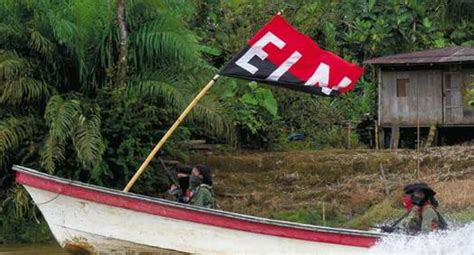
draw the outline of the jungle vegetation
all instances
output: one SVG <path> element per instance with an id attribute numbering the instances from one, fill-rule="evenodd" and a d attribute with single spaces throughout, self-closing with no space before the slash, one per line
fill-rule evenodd
<path id="1" fill-rule="evenodd" d="M 20 164 L 61 176 L 114 188 L 122 188 L 155 144 L 199 90 L 245 43 L 266 21 L 279 11 L 300 31 L 312 37 L 321 47 L 332 51 L 350 61 L 361 64 L 365 59 L 389 54 L 454 45 L 474 46 L 474 6 L 463 0 L 318 0 L 228 0 L 64 0 L 0 0 L 0 201 L 0 242 L 44 241 L 46 229 L 34 229 L 29 223 L 39 220 L 24 190 L 13 184 L 12 164 Z M 303 133 L 308 138 L 304 148 L 343 147 L 346 139 L 343 135 L 348 121 L 357 123 L 367 116 L 374 117 L 376 89 L 373 70 L 369 66 L 354 92 L 335 99 L 318 97 L 228 78 L 221 79 L 174 135 L 162 153 L 177 158 L 187 157 L 176 147 L 180 140 L 199 138 L 233 148 L 277 150 L 287 148 L 287 136 L 293 132 Z M 149 194 L 158 192 L 169 183 L 159 172 L 159 164 L 152 164 L 134 188 L 135 192 Z M 354 144 L 358 143 L 358 134 L 353 133 Z"/>

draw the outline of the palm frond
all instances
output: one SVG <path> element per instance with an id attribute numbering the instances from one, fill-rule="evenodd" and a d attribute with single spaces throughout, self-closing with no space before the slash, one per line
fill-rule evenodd
<path id="1" fill-rule="evenodd" d="M 5 1 L 0 1 L 0 14 L 6 15 L 7 14 L 11 12 L 15 9 L 15 1 L 9 0 L 3 0 Z"/>
<path id="2" fill-rule="evenodd" d="M 97 42 L 96 40 L 100 38 L 101 34 L 108 24 L 106 23 L 108 22 L 107 18 L 108 6 L 107 1 L 85 0 L 79 1 L 74 1 L 71 7 L 70 11 L 73 16 L 74 17 L 70 17 L 76 25 L 79 25 L 77 32 L 80 39 L 80 43 L 84 43 L 85 45 L 90 47 L 95 46 Z M 88 43 L 93 43 L 92 45 Z"/>
<path id="3" fill-rule="evenodd" d="M 78 27 L 71 21 L 64 17 L 58 13 L 52 11 L 48 13 L 48 18 L 56 40 L 61 44 L 65 45 L 72 49 L 73 49 L 77 42 L 78 36 Z"/>
<path id="4" fill-rule="evenodd" d="M 34 204 L 31 201 L 31 199 L 26 190 L 23 186 L 19 185 L 15 185 L 9 189 L 7 195 L 8 199 L 4 202 L 10 202 L 15 205 L 14 206 L 14 212 L 15 212 L 14 216 L 18 219 L 24 219 L 27 215 L 32 217 L 36 217 L 35 212 Z"/>
<path id="5" fill-rule="evenodd" d="M 24 39 L 25 37 L 24 33 L 23 32 L 17 25 L 18 24 L 11 24 L 13 23 L 8 24 L 4 23 L 0 23 L 0 34 L 2 35 L 2 39 L 1 37 L 0 41 L 5 40 L 18 40 L 20 41 Z"/>
<path id="6" fill-rule="evenodd" d="M 138 81 L 132 82 L 127 85 L 125 91 L 125 95 L 130 98 L 143 98 L 148 97 L 153 98 L 156 100 L 160 100 L 171 108 L 178 110 L 183 109 L 186 105 L 186 97 L 182 92 L 182 90 L 178 89 L 176 85 L 170 83 L 165 81 L 151 80 L 140 80 Z"/>
<path id="7" fill-rule="evenodd" d="M 51 136 L 49 136 L 46 141 L 41 152 L 41 165 L 49 174 L 53 174 L 56 168 L 56 166 L 65 160 L 65 141 L 59 141 Z"/>
<path id="8" fill-rule="evenodd" d="M 177 0 L 164 0 L 164 1 L 167 7 L 168 6 L 171 11 L 175 13 L 179 16 L 185 19 L 189 20 L 193 18 L 193 15 L 195 15 L 197 10 L 196 10 L 199 3 L 197 1 Z"/>
<path id="9" fill-rule="evenodd" d="M 31 119 L 25 118 L 10 117 L 0 121 L 0 166 L 3 165 L 5 158 L 5 153 L 10 150 L 18 148 L 23 141 L 29 137 L 34 133 L 34 127 L 32 124 Z"/>
<path id="10" fill-rule="evenodd" d="M 235 130 L 233 126 L 233 122 L 230 116 L 226 115 L 223 110 L 223 105 L 216 101 L 212 100 L 202 100 L 191 112 L 190 116 L 190 120 L 202 126 L 205 131 L 207 135 L 215 136 L 226 139 L 230 141 L 235 138 Z"/>
<path id="11" fill-rule="evenodd" d="M 162 0 L 130 0 L 126 2 L 126 22 L 129 27 L 136 28 L 142 24 L 146 22 L 154 19 L 162 13 L 168 11 L 168 5 Z"/>
<path id="12" fill-rule="evenodd" d="M 27 77 L 19 77 L 19 78 L 5 82 L 4 86 L 0 86 L 0 103 L 19 105 L 25 103 L 43 100 L 47 100 L 50 96 L 56 93 L 54 88 L 48 84 L 42 81 L 33 78 Z"/>
<path id="13" fill-rule="evenodd" d="M 155 101 L 163 103 L 166 107 L 174 110 L 176 114 L 182 112 L 192 99 L 189 95 L 189 91 L 185 89 L 188 85 L 185 83 L 150 80 L 133 82 L 127 86 L 126 93 L 127 97 L 149 98 L 153 98 Z M 225 138 L 231 140 L 234 135 L 233 131 L 232 122 L 222 110 L 223 106 L 216 100 L 206 98 L 194 107 L 187 121 L 191 121 L 199 125 L 205 130 L 207 134 Z"/>
<path id="14" fill-rule="evenodd" d="M 101 46 L 97 43 L 103 39 L 103 34 L 109 25 L 107 19 L 107 15 L 108 9 L 106 1 L 86 0 L 81 1 L 74 1 L 70 11 L 73 17 L 71 17 L 74 24 L 77 27 L 75 37 L 78 39 L 75 39 L 73 51 L 78 61 L 79 75 L 82 86 L 85 90 L 95 87 L 96 81 L 93 76 L 99 57 L 97 53 Z"/>
<path id="15" fill-rule="evenodd" d="M 193 34 L 188 31 L 175 15 L 169 14 L 164 14 L 149 22 L 141 27 L 135 32 L 130 35 L 130 43 L 136 50 L 135 58 L 139 67 L 166 65 L 172 64 L 177 67 L 192 66 L 198 62 L 200 58 L 200 54 L 197 40 Z"/>
<path id="16" fill-rule="evenodd" d="M 38 31 L 32 31 L 30 37 L 29 44 L 30 48 L 41 54 L 43 56 L 49 61 L 52 61 L 53 59 L 57 54 L 57 48 L 55 44 L 47 38 L 44 36 Z"/>
<path id="17" fill-rule="evenodd" d="M 26 33 L 24 33 L 24 20 L 22 20 L 23 16 L 21 14 L 21 4 L 18 3 L 18 1 L 4 0 L 0 2 L 0 15 L 1 19 L 0 26 L 0 34 L 2 35 L 0 38 L 0 43 L 14 45 L 14 43 L 18 43 L 26 39 Z"/>
<path id="18" fill-rule="evenodd" d="M 54 95 L 56 96 L 52 96 L 48 102 L 45 112 L 45 118 L 47 122 L 50 127 L 49 136 L 58 141 L 62 141 L 66 138 L 71 136 L 73 132 L 75 127 L 78 123 L 78 117 L 82 114 L 81 103 L 78 99 L 65 99 L 59 95 Z"/>
<path id="19" fill-rule="evenodd" d="M 49 136 L 46 142 L 42 155 L 42 166 L 50 172 L 54 171 L 57 165 L 65 159 L 65 148 L 68 139 L 71 139 L 79 161 L 85 169 L 92 169 L 101 162 L 105 147 L 104 141 L 100 131 L 101 120 L 98 105 L 84 105 L 79 99 L 65 99 L 58 95 L 52 97 L 49 101 L 46 110 L 45 117 L 50 127 Z"/>
<path id="20" fill-rule="evenodd" d="M 76 129 L 73 135 L 73 141 L 76 152 L 79 160 L 83 167 L 83 168 L 91 170 L 95 167 L 101 162 L 105 147 L 104 141 L 100 131 L 100 127 L 101 123 L 100 115 L 95 115 L 87 116 L 81 115 L 79 118 L 79 124 Z"/>
<path id="21" fill-rule="evenodd" d="M 127 8 L 134 9 L 145 9 L 143 8 L 150 9 L 155 9 L 150 11 L 152 11 L 156 10 L 157 11 L 161 11 L 168 10 L 168 5 L 167 4 L 168 0 L 131 0 L 127 1 Z M 133 14 L 137 14 L 136 12 Z M 147 10 L 142 10 L 145 11 Z"/>
<path id="22" fill-rule="evenodd" d="M 4 51 L 5 52 L 0 51 L 0 80 L 5 80 L 12 79 L 18 75 L 18 74 L 23 73 L 27 70 L 29 69 L 29 65 L 28 61 L 18 56 L 16 53 L 12 52 Z"/>

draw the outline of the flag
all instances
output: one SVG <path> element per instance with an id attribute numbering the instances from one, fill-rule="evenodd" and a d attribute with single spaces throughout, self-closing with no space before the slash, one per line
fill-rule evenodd
<path id="1" fill-rule="evenodd" d="M 363 68 L 344 60 L 333 53 L 322 49 L 309 37 L 301 33 L 294 28 L 280 15 L 276 15 L 250 39 L 245 48 L 239 53 L 220 71 L 221 75 L 256 81 L 269 84 L 314 94 L 334 96 L 352 90 L 363 72 Z"/>

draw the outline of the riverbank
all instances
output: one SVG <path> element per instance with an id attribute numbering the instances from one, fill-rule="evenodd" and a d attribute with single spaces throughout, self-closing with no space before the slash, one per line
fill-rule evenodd
<path id="1" fill-rule="evenodd" d="M 209 155 L 194 154 L 190 156 L 190 164 L 204 163 L 212 168 L 214 176 L 214 188 L 219 207 L 223 210 L 264 217 L 318 225 L 363 229 L 368 229 L 373 226 L 398 217 L 404 213 L 400 201 L 402 188 L 405 184 L 418 181 L 428 182 L 437 192 L 440 203 L 440 210 L 450 221 L 460 224 L 474 221 L 474 147 L 457 146 L 434 148 L 422 151 L 419 155 L 414 150 L 380 150 L 327 150 L 272 152 L 249 152 Z M 0 243 L 30 242 L 35 243 L 44 243 L 53 239 L 46 224 L 39 215 L 22 219 L 0 218 Z M 417 165 L 419 159 L 419 172 Z"/>
<path id="2" fill-rule="evenodd" d="M 270 152 L 249 152 L 236 155 L 213 155 L 207 156 L 195 155 L 190 158 L 193 163 L 205 163 L 214 170 L 215 192 L 221 209 L 247 214 L 319 225 L 366 229 L 390 219 L 396 218 L 403 214 L 400 198 L 403 186 L 408 183 L 422 181 L 431 185 L 438 193 L 438 198 L 441 204 L 439 210 L 452 220 L 460 224 L 474 220 L 474 147 L 458 146 L 433 148 L 421 151 L 419 155 L 414 150 L 341 150 Z M 417 166 L 419 158 L 419 171 Z"/>

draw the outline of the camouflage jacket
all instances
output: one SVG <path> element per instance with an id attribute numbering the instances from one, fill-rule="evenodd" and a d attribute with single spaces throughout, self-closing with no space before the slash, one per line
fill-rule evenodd
<path id="1" fill-rule="evenodd" d="M 395 226 L 403 231 L 409 234 L 425 233 L 430 232 L 436 230 L 440 228 L 440 219 L 436 211 L 433 206 L 428 204 L 422 207 L 414 206 L 404 219 L 403 219 Z"/>
<path id="2" fill-rule="evenodd" d="M 214 196 L 213 191 L 211 186 L 204 184 L 202 184 L 194 190 L 190 201 L 189 204 L 199 206 L 210 208 L 214 208 Z"/>

